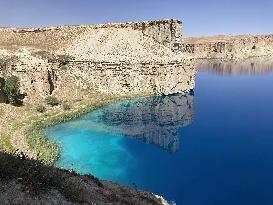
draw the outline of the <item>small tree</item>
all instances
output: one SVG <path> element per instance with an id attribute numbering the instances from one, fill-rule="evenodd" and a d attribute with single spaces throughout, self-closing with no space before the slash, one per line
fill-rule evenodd
<path id="1" fill-rule="evenodd" d="M 50 96 L 46 97 L 45 100 L 46 104 L 53 106 L 55 106 L 59 105 L 60 102 L 59 101 L 56 97 Z"/>
<path id="2" fill-rule="evenodd" d="M 66 102 L 65 101 L 62 105 L 63 110 L 70 110 L 71 108 L 70 104 L 69 104 Z"/>
<path id="3" fill-rule="evenodd" d="M 9 102 L 12 104 L 18 104 L 19 101 L 20 103 L 20 97 L 21 97 L 19 88 L 20 86 L 19 80 L 18 77 L 14 76 L 11 76 L 6 79 L 5 84 L 3 88 L 3 92 L 5 93 L 8 98 Z"/>
<path id="4" fill-rule="evenodd" d="M 46 110 L 46 108 L 42 105 L 37 105 L 36 110 L 41 113 L 44 113 Z"/>

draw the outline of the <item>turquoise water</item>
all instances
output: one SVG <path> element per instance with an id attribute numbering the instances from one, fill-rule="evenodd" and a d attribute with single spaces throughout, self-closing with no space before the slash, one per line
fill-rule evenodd
<path id="1" fill-rule="evenodd" d="M 76 120 L 60 124 L 47 129 L 46 132 L 48 136 L 59 144 L 61 148 L 61 155 L 56 164 L 59 167 L 74 170 L 80 173 L 85 174 L 91 173 L 100 178 L 111 180 L 128 185 L 133 185 L 138 179 L 136 174 L 132 179 L 132 175 L 138 168 L 138 160 L 128 148 L 128 145 L 136 143 L 140 146 L 144 143 L 151 144 L 173 154 L 179 149 L 179 128 L 192 122 L 193 118 L 193 94 L 176 95 L 161 97 L 148 97 L 135 100 L 128 100 L 106 106 L 103 108 L 90 113 Z"/>
<path id="2" fill-rule="evenodd" d="M 273 205 L 273 71 L 273 67 L 262 67 L 244 66 L 237 75 L 235 68 L 229 66 L 227 70 L 222 67 L 204 69 L 197 74 L 195 90 L 193 94 L 143 98 L 135 100 L 129 100 L 109 105 L 72 121 L 57 125 L 46 130 L 49 137 L 59 143 L 61 147 L 61 156 L 56 165 L 67 169 L 73 169 L 80 173 L 90 173 L 102 179 L 109 179 L 133 187 L 149 190 L 179 204 L 196 205 L 209 205 L 213 204 L 230 205 L 244 204 L 251 205 Z"/>

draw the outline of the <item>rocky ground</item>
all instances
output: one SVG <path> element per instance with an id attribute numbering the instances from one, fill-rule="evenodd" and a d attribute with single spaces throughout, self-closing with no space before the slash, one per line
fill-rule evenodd
<path id="1" fill-rule="evenodd" d="M 170 62 L 187 58 L 188 57 L 181 52 L 175 53 L 169 48 L 156 41 L 152 38 L 145 36 L 142 31 L 138 30 L 134 30 L 131 28 L 116 29 L 116 28 L 109 29 L 93 30 L 88 31 L 80 35 L 68 46 L 60 49 L 55 52 L 61 54 L 76 56 L 76 60 L 102 61 L 115 62 L 120 62 L 120 61 L 133 63 L 142 62 Z"/>

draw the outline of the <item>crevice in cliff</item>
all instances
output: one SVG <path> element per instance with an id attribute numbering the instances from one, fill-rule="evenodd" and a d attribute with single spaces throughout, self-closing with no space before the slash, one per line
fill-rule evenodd
<path id="1" fill-rule="evenodd" d="M 54 73 L 54 71 L 52 71 L 52 74 L 48 69 L 48 76 L 49 90 L 49 92 L 50 96 L 53 92 L 55 88 L 53 81 Z"/>

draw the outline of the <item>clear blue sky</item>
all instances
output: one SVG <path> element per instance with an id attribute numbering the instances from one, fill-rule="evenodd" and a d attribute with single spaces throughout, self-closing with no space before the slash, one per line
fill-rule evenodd
<path id="1" fill-rule="evenodd" d="M 247 33 L 256 34 L 266 34 L 273 33 L 273 0 L 0 0 L 0 27 L 37 27 L 54 25 L 73 24 L 88 24 L 110 22 L 117 22 L 136 21 L 175 18 L 183 20 L 184 35 L 190 36 L 224 34 L 243 34 Z"/>

